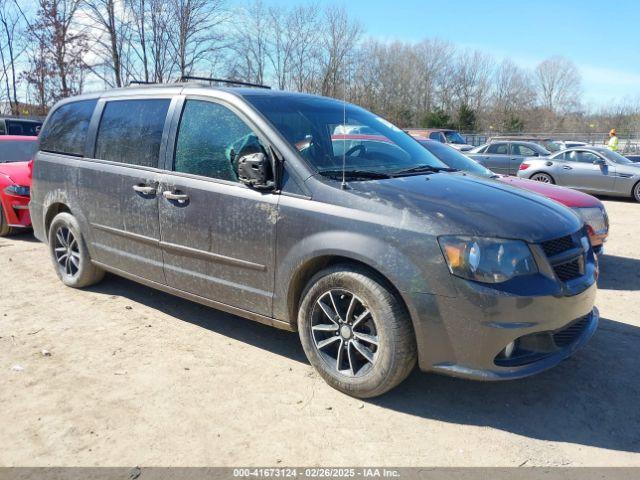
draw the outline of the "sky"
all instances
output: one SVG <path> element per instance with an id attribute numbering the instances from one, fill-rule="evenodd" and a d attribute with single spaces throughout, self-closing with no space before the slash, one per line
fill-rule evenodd
<path id="1" fill-rule="evenodd" d="M 367 36 L 382 40 L 418 41 L 428 37 L 451 41 L 460 47 L 478 49 L 495 56 L 499 60 L 507 57 L 523 67 L 532 68 L 540 61 L 556 54 L 571 59 L 580 70 L 583 80 L 584 99 L 587 104 L 599 106 L 621 99 L 640 100 L 640 0 L 537 0 L 533 1 L 503 0 L 393 0 L 324 0 L 323 4 L 334 4 L 345 7 L 350 14 L 361 23 Z M 264 0 L 265 4 L 286 5 L 292 3 L 283 0 Z"/>

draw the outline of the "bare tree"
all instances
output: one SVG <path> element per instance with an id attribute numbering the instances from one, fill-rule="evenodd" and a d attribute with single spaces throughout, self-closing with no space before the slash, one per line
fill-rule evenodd
<path id="1" fill-rule="evenodd" d="M 35 21 L 31 23 L 28 30 L 37 48 L 43 48 L 57 81 L 56 91 L 52 93 L 53 98 L 63 98 L 81 92 L 85 76 L 85 68 L 84 57 L 88 50 L 86 33 L 84 27 L 77 22 L 77 16 L 82 0 L 38 0 L 38 9 L 35 16 Z"/>
<path id="2" fill-rule="evenodd" d="M 497 68 L 493 79 L 492 108 L 492 122 L 505 130 L 512 130 L 524 126 L 526 113 L 534 106 L 535 98 L 535 93 L 530 74 L 507 58 Z"/>
<path id="3" fill-rule="evenodd" d="M 236 19 L 232 25 L 230 44 L 231 53 L 228 68 L 230 76 L 261 84 L 265 83 L 268 58 L 268 37 L 269 21 L 267 9 L 261 0 L 254 0 L 235 14 Z"/>
<path id="4" fill-rule="evenodd" d="M 10 110 L 13 115 L 20 115 L 20 112 L 17 89 L 17 79 L 19 74 L 17 70 L 17 65 L 21 56 L 25 49 L 25 42 L 22 41 L 24 30 L 24 19 L 17 8 L 15 3 L 7 0 L 0 0 L 0 25 L 2 29 L 2 41 L 0 41 L 0 57 L 7 96 L 10 106 Z"/>
<path id="5" fill-rule="evenodd" d="M 355 50 L 362 33 L 360 25 L 351 19 L 344 8 L 330 6 L 325 9 L 323 32 L 320 43 L 321 53 L 320 58 L 321 66 L 319 90 L 323 95 L 334 96 L 344 94 L 345 90 L 344 80 L 346 71 L 349 67 L 348 63 L 353 60 L 352 54 Z"/>
<path id="6" fill-rule="evenodd" d="M 318 68 L 317 63 L 313 60 L 319 55 L 320 23 L 318 8 L 314 5 L 310 4 L 306 6 L 296 6 L 290 11 L 287 24 L 291 37 L 296 39 L 293 45 L 289 67 L 289 88 L 299 91 L 311 91 L 314 76 Z"/>
<path id="7" fill-rule="evenodd" d="M 543 61 L 536 68 L 534 73 L 540 104 L 551 112 L 556 113 L 567 113 L 578 108 L 580 104 L 581 88 L 581 76 L 576 66 L 569 60 L 562 57 L 556 56 Z"/>
<path id="8" fill-rule="evenodd" d="M 128 17 L 127 3 L 114 0 L 83 0 L 86 14 L 92 25 L 91 32 L 93 39 L 93 45 L 92 52 L 99 57 L 100 61 L 99 65 L 104 65 L 112 74 L 112 78 L 103 78 L 108 85 L 119 87 L 123 86 L 125 76 L 127 76 L 125 69 L 127 62 L 122 60 L 126 53 L 125 47 L 131 43 L 131 32 Z M 91 65 L 93 73 L 102 78 L 103 76 Z"/>
<path id="9" fill-rule="evenodd" d="M 132 30 L 131 43 L 131 48 L 133 53 L 142 64 L 143 81 L 150 82 L 148 45 L 147 38 L 148 6 L 147 0 L 124 0 L 127 6 L 131 16 L 131 26 Z"/>
<path id="10" fill-rule="evenodd" d="M 174 17 L 174 27 L 171 37 L 171 41 L 180 77 L 192 74 L 195 67 L 201 65 L 204 61 L 212 62 L 214 57 L 222 50 L 224 37 L 220 27 L 226 22 L 227 18 L 223 0 L 169 0 Z"/>

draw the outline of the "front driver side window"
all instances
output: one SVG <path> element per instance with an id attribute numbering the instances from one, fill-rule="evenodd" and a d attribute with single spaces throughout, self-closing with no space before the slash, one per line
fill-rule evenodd
<path id="1" fill-rule="evenodd" d="M 181 117 L 175 151 L 174 168 L 176 172 L 188 173 L 218 179 L 237 182 L 236 166 L 238 158 L 242 155 L 265 151 L 257 137 L 249 127 L 236 114 L 226 107 L 216 103 L 198 100 L 187 100 Z"/>
<path id="2" fill-rule="evenodd" d="M 599 157 L 591 152 L 581 151 L 580 153 L 579 151 L 577 157 L 579 162 L 584 163 L 593 164 L 595 160 L 596 161 L 599 160 Z"/>

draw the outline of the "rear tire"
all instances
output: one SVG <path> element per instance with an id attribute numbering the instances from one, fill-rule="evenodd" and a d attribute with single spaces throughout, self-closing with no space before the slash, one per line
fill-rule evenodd
<path id="1" fill-rule="evenodd" d="M 401 300 L 381 280 L 364 269 L 345 265 L 322 270 L 312 278 L 303 294 L 298 316 L 299 335 L 306 355 L 312 365 L 329 385 L 346 394 L 360 398 L 368 398 L 380 395 L 395 387 L 405 379 L 414 367 L 417 358 L 415 337 L 410 318 Z"/>
<path id="2" fill-rule="evenodd" d="M 9 226 L 6 220 L 3 209 L 2 210 L 2 205 L 0 205 L 0 237 L 3 237 L 11 235 L 15 233 L 15 229 Z"/>
<path id="3" fill-rule="evenodd" d="M 66 285 L 73 288 L 84 288 L 96 284 L 103 279 L 105 272 L 101 269 L 92 264 L 89 253 L 78 223 L 74 216 L 69 213 L 64 212 L 59 214 L 53 219 L 49 231 L 49 247 L 52 261 L 56 272 L 61 281 Z"/>
<path id="4" fill-rule="evenodd" d="M 534 174 L 529 178 L 532 180 L 537 181 L 543 183 L 551 184 L 555 184 L 554 180 L 550 175 L 545 173 L 540 172 Z"/>
<path id="5" fill-rule="evenodd" d="M 632 192 L 632 196 L 633 198 L 636 202 L 640 202 L 640 180 L 634 187 Z"/>

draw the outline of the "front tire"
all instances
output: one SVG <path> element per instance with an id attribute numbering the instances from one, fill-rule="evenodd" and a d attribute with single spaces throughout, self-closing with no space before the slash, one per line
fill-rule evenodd
<path id="1" fill-rule="evenodd" d="M 406 378 L 414 366 L 417 358 L 415 336 L 409 316 L 401 300 L 379 279 L 365 270 L 345 265 L 321 271 L 312 278 L 303 296 L 298 319 L 299 333 L 305 353 L 310 362 L 328 384 L 342 392 L 355 397 L 368 398 L 380 395 L 395 387 Z"/>
<path id="2" fill-rule="evenodd" d="M 640 180 L 634 187 L 632 192 L 632 196 L 636 202 L 640 202 Z"/>
<path id="3" fill-rule="evenodd" d="M 549 175 L 545 173 L 540 172 L 531 176 L 530 179 L 536 181 L 543 183 L 551 184 L 555 184 L 555 182 L 553 178 Z"/>
<path id="4" fill-rule="evenodd" d="M 11 228 L 8 224 L 2 208 L 2 205 L 0 205 L 0 237 L 3 237 L 11 235 L 16 232 L 15 231 L 12 227 Z"/>
<path id="5" fill-rule="evenodd" d="M 96 284 L 103 279 L 105 272 L 101 269 L 93 265 L 78 223 L 75 217 L 68 213 L 64 212 L 59 214 L 53 219 L 49 231 L 49 247 L 52 261 L 56 272 L 61 281 L 66 285 L 73 288 L 84 288 Z"/>

